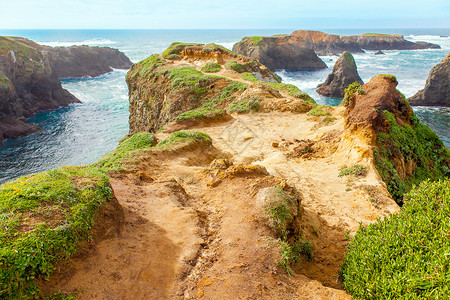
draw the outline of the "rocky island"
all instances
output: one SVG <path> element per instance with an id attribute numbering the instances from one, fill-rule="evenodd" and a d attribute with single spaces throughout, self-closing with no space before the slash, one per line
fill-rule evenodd
<path id="1" fill-rule="evenodd" d="M 6 237 L 3 248 L 0 293 L 1 297 L 18 298 L 61 295 L 83 299 L 134 298 L 138 299 L 183 298 L 343 299 L 406 296 L 417 297 L 447 294 L 448 280 L 440 270 L 445 267 L 445 252 L 433 248 L 448 242 L 445 235 L 430 238 L 431 231 L 450 231 L 445 212 L 440 213 L 450 200 L 439 195 L 449 195 L 449 153 L 436 134 L 418 120 L 402 94 L 396 89 L 397 81 L 392 75 L 378 75 L 364 85 L 354 84 L 346 89 L 343 105 L 338 107 L 320 106 L 295 86 L 284 84 L 262 64 L 216 45 L 174 43 L 160 55 L 154 55 L 134 65 L 127 75 L 130 105 L 130 131 L 117 148 L 92 165 L 84 167 L 66 167 L 16 180 L 0 187 L 1 214 L 17 209 L 13 218 L 2 218 L 2 237 Z M 418 266 L 413 274 L 407 273 L 407 264 L 414 262 L 418 255 L 428 255 L 441 283 L 429 286 L 413 279 L 428 273 Z M 398 278 L 385 277 L 386 271 L 397 267 Z M 392 260 L 393 254 L 401 251 L 402 261 Z M 421 187 L 410 189 L 427 177 L 436 182 L 423 181 Z M 439 211 L 434 218 L 428 218 L 428 211 Z M 427 239 L 427 246 L 414 247 Z M 399 203 L 407 207 L 401 213 Z"/>
<path id="2" fill-rule="evenodd" d="M 432 68 L 426 82 L 425 88 L 416 93 L 415 95 L 408 99 L 413 106 L 439 106 L 450 107 L 450 52 L 441 62 Z"/>
<path id="3" fill-rule="evenodd" d="M 237 53 L 253 57 L 258 59 L 272 69 L 289 69 L 288 65 L 293 69 L 318 69 L 325 68 L 315 58 L 313 54 L 307 50 L 312 50 L 318 55 L 340 55 L 345 51 L 352 53 L 362 53 L 366 50 L 406 50 L 429 49 L 440 49 L 439 45 L 423 42 L 412 42 L 405 40 L 402 35 L 391 35 L 371 33 L 353 36 L 341 36 L 324 33 L 319 31 L 297 30 L 288 35 L 276 35 L 269 37 L 246 37 L 233 46 L 233 50 Z M 289 65 L 290 60 L 295 61 Z"/>
<path id="4" fill-rule="evenodd" d="M 345 89 L 351 84 L 355 82 L 358 84 L 362 85 L 363 81 L 358 74 L 355 60 L 350 52 L 345 51 L 339 58 L 334 65 L 332 73 L 329 75 L 324 83 L 318 85 L 317 93 L 324 96 L 341 98 L 344 97 Z"/>
<path id="5" fill-rule="evenodd" d="M 39 111 L 55 109 L 80 101 L 61 86 L 60 79 L 68 77 L 97 76 L 112 71 L 111 67 L 116 68 L 130 68 L 132 63 L 124 54 L 115 49 L 83 46 L 73 47 L 60 47 L 56 48 L 41 46 L 27 39 L 12 37 L 0 37 L 0 142 L 7 138 L 28 134 L 37 130 L 37 126 L 26 122 L 26 118 Z"/>

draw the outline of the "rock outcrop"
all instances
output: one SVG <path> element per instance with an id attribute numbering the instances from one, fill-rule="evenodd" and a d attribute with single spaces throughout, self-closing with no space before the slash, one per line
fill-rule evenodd
<path id="1" fill-rule="evenodd" d="M 415 95 L 408 99 L 411 105 L 416 106 L 443 106 L 450 107 L 450 52 L 440 63 L 434 66 L 431 70 L 426 82 L 425 88 L 416 93 Z"/>
<path id="2" fill-rule="evenodd" d="M 291 37 L 301 38 L 304 44 L 315 51 L 319 55 L 339 55 L 345 51 L 353 53 L 364 53 L 360 46 L 355 42 L 351 41 L 345 41 L 340 38 L 340 36 L 336 35 L 329 34 L 318 31 L 298 30 L 291 33 Z"/>
<path id="3" fill-rule="evenodd" d="M 393 198 L 400 204 L 402 204 L 404 194 L 410 190 L 412 186 L 416 185 L 426 178 L 439 179 L 450 175 L 450 157 L 446 148 L 438 137 L 430 128 L 419 121 L 404 96 L 396 89 L 397 81 L 393 75 L 380 75 L 373 78 L 367 83 L 360 87 L 356 85 L 346 91 L 345 98 L 346 102 L 345 123 L 347 130 L 353 135 L 365 136 L 374 149 L 375 166 Z"/>
<path id="4" fill-rule="evenodd" d="M 385 55 L 385 53 L 383 51 L 379 50 L 375 53 L 373 54 L 376 55 Z"/>
<path id="5" fill-rule="evenodd" d="M 341 37 L 342 41 L 350 43 L 355 43 L 361 48 L 367 50 L 407 50 L 430 49 L 440 49 L 440 46 L 435 44 L 423 42 L 411 42 L 404 39 L 404 36 L 400 35 L 374 34 L 369 33 L 365 34 L 353 36 L 345 36 Z"/>
<path id="6" fill-rule="evenodd" d="M 31 47 L 12 38 L 0 37 L 0 142 L 7 138 L 23 135 L 30 133 L 37 130 L 37 125 L 26 123 L 26 119 L 38 111 L 54 109 L 73 103 L 80 102 L 77 98 L 64 89 L 62 87 L 58 77 L 52 70 L 49 59 L 36 49 Z"/>
<path id="7" fill-rule="evenodd" d="M 311 69 L 324 68 L 307 49 L 313 50 L 318 55 L 339 55 L 345 51 L 353 53 L 362 53 L 366 50 L 404 50 L 427 49 L 439 49 L 440 45 L 422 42 L 412 42 L 405 40 L 402 35 L 367 34 L 352 36 L 341 36 L 324 33 L 319 31 L 297 30 L 288 35 L 277 35 L 269 37 L 247 37 L 238 43 L 234 45 L 233 50 L 238 53 L 252 57 L 259 60 L 272 69 L 288 69 L 298 65 L 300 68 Z M 289 60 L 294 60 L 294 62 L 289 62 Z"/>
<path id="8" fill-rule="evenodd" d="M 97 76 L 112 71 L 111 67 L 116 68 L 129 68 L 132 64 L 125 55 L 117 50 L 109 48 L 104 48 L 83 46 L 66 48 L 62 47 L 54 48 L 42 46 L 27 39 L 15 37 L 0 37 L 0 142 L 7 138 L 28 134 L 38 129 L 36 125 L 26 123 L 26 119 L 38 111 L 55 109 L 80 101 L 61 86 L 60 79 L 68 77 Z"/>
<path id="9" fill-rule="evenodd" d="M 130 99 L 130 133 L 143 131 L 155 132 L 171 121 L 185 122 L 202 119 L 215 119 L 219 116 L 223 117 L 225 112 L 244 112 L 262 109 L 282 111 L 288 109 L 298 112 L 310 110 L 315 104 L 314 100 L 294 86 L 278 82 L 279 78 L 263 65 L 249 58 L 235 54 L 220 46 L 212 44 L 207 45 L 175 43 L 160 55 L 154 55 L 134 65 L 127 75 Z M 214 76 L 202 71 L 206 65 L 216 64 Z"/>
<path id="10" fill-rule="evenodd" d="M 279 69 L 293 70 L 304 69 L 323 69 L 327 68 L 326 64 L 320 59 L 314 51 L 301 39 L 297 39 L 296 37 L 282 36 L 276 37 L 247 37 L 233 46 L 233 51 L 240 54 L 256 59 L 272 70 Z"/>
<path id="11" fill-rule="evenodd" d="M 324 83 L 318 85 L 317 93 L 324 96 L 333 97 L 337 97 L 341 98 L 344 97 L 345 90 L 348 86 L 354 82 L 362 85 L 363 81 L 358 74 L 356 64 L 352 54 L 348 52 L 344 52 L 336 62 L 334 66 L 331 74 L 329 75 Z"/>

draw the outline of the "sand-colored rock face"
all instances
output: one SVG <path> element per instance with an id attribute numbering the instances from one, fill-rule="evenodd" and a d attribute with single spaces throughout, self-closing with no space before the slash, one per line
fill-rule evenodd
<path id="1" fill-rule="evenodd" d="M 450 107 L 450 52 L 441 62 L 432 68 L 426 82 L 425 88 L 416 93 L 415 95 L 408 99 L 413 106 L 443 106 Z"/>
<path id="2" fill-rule="evenodd" d="M 326 81 L 318 86 L 317 93 L 325 96 L 332 97 L 344 97 L 345 89 L 351 84 L 355 82 L 361 85 L 364 83 L 358 74 L 356 64 L 352 54 L 348 52 L 344 52 L 334 65 L 332 73 L 327 77 Z"/>

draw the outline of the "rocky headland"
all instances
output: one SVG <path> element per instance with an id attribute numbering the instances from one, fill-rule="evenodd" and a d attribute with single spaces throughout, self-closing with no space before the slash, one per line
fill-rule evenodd
<path id="1" fill-rule="evenodd" d="M 358 74 L 356 64 L 352 54 L 349 52 L 344 52 L 339 58 L 334 65 L 332 73 L 329 75 L 324 83 L 318 85 L 317 93 L 324 96 L 341 98 L 344 97 L 345 89 L 351 84 L 355 82 L 361 85 L 364 83 Z"/>
<path id="2" fill-rule="evenodd" d="M 327 68 L 326 64 L 321 60 L 310 46 L 303 40 L 299 38 L 287 36 L 279 36 L 267 37 L 256 36 L 252 37 L 246 37 L 233 46 L 233 51 L 239 54 L 254 58 L 272 70 L 279 69 L 293 70 L 304 69 L 323 69 Z"/>
<path id="3" fill-rule="evenodd" d="M 5 249 L 12 255 L 0 257 L 3 266 L 0 296 L 26 298 L 31 295 L 75 295 L 80 299 L 134 298 L 139 299 L 171 298 L 190 299 L 202 298 L 319 299 L 353 299 L 344 289 L 357 297 L 363 292 L 368 297 L 414 293 L 445 292 L 445 285 L 426 287 L 408 278 L 393 279 L 376 273 L 380 266 L 369 262 L 360 271 L 351 259 L 345 260 L 346 253 L 356 253 L 357 240 L 368 225 L 391 219 L 400 211 L 403 193 L 424 178 L 441 179 L 448 175 L 449 154 L 435 134 L 417 119 L 408 103 L 397 89 L 395 76 L 378 75 L 365 85 L 353 84 L 346 90 L 344 105 L 337 107 L 320 106 L 295 87 L 281 83 L 265 66 L 213 44 L 204 45 L 175 43 L 161 55 L 154 55 L 134 65 L 127 75 L 130 98 L 130 132 L 113 151 L 91 166 L 63 168 L 12 182 L 0 187 L 0 199 L 23 199 L 7 202 L 11 208 L 24 199 L 34 199 L 21 209 L 18 217 L 0 228 L 11 240 Z M 410 245 L 399 234 L 380 238 L 373 254 L 383 255 L 376 250 L 387 244 L 389 257 L 401 250 L 404 259 L 416 252 L 397 247 Z M 365 287 L 365 280 L 379 275 L 389 282 L 375 281 L 373 289 L 359 288 L 352 275 Z M 43 249 L 35 259 L 33 244 L 37 239 Z M 90 227 L 91 239 L 82 244 L 87 231 Z M 387 286 L 387 291 L 376 291 L 377 286 Z M 347 269 L 339 275 L 343 261 Z M 39 280 L 49 274 L 49 280 Z"/>
<path id="4" fill-rule="evenodd" d="M 80 101 L 61 86 L 60 79 L 67 77 L 95 76 L 112 71 L 111 67 L 128 69 L 132 64 L 124 54 L 115 49 L 83 46 L 66 48 L 62 47 L 54 48 L 41 46 L 27 39 L 12 37 L 0 37 L 0 142 L 7 138 L 28 134 L 37 130 L 37 126 L 26 122 L 26 118 L 39 111 L 55 109 Z"/>
<path id="5" fill-rule="evenodd" d="M 311 49 L 318 55 L 340 55 L 345 51 L 353 53 L 362 53 L 366 50 L 406 50 L 429 49 L 440 49 L 439 45 L 423 42 L 412 42 L 405 40 L 402 35 L 391 35 L 371 33 L 353 36 L 341 36 L 324 33 L 319 31 L 297 30 L 288 35 L 277 35 L 269 37 L 251 37 L 243 39 L 233 47 L 233 51 L 259 59 L 264 65 L 266 60 L 270 69 L 289 69 L 282 67 L 290 59 L 294 59 L 301 68 L 308 69 L 305 65 L 319 66 L 319 64 L 314 63 L 313 56 L 307 49 Z M 321 67 L 310 67 L 310 69 L 317 69 Z"/>
<path id="6" fill-rule="evenodd" d="M 441 106 L 450 107 L 450 52 L 440 63 L 436 65 L 432 68 L 428 77 L 426 83 L 425 87 L 409 99 L 411 105 L 416 106 Z"/>

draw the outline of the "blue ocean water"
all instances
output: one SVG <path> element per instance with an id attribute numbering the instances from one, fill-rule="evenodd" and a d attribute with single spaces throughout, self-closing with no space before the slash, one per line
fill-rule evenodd
<path id="1" fill-rule="evenodd" d="M 128 133 L 128 91 L 125 81 L 126 70 L 117 70 L 96 78 L 66 79 L 62 81 L 64 87 L 84 102 L 54 111 L 38 113 L 28 121 L 40 125 L 42 130 L 28 136 L 9 140 L 0 145 L 0 184 L 24 175 L 35 173 L 65 165 L 76 165 L 93 163 L 106 153 L 114 149 L 122 137 Z M 160 53 L 174 41 L 206 43 L 217 43 L 229 48 L 243 37 L 253 35 L 266 35 L 290 33 L 290 29 L 282 30 L 265 29 L 267 30 L 0 30 L 0 35 L 6 35 L 26 37 L 44 45 L 55 46 L 87 45 L 94 46 L 107 46 L 120 49 L 135 63 L 154 53 Z M 412 51 L 386 51 L 386 56 L 376 56 L 371 52 L 355 55 L 359 73 L 364 81 L 368 81 L 371 77 L 382 73 L 395 74 L 399 82 L 398 88 L 408 97 L 424 87 L 426 79 L 431 68 L 445 57 L 450 50 L 450 29 L 330 29 L 323 32 L 344 35 L 349 35 L 373 32 L 403 34 L 411 41 L 426 41 L 440 44 L 443 49 Z M 281 70 L 277 72 L 285 82 L 295 84 L 321 104 L 338 105 L 341 99 L 324 98 L 315 92 L 315 87 L 325 79 L 338 57 L 322 57 L 330 69 L 315 71 L 286 72 Z M 450 147 L 450 133 L 448 129 L 450 122 L 450 108 L 429 108 L 419 107 L 414 109 L 420 119 L 437 132 L 447 146 Z"/>

